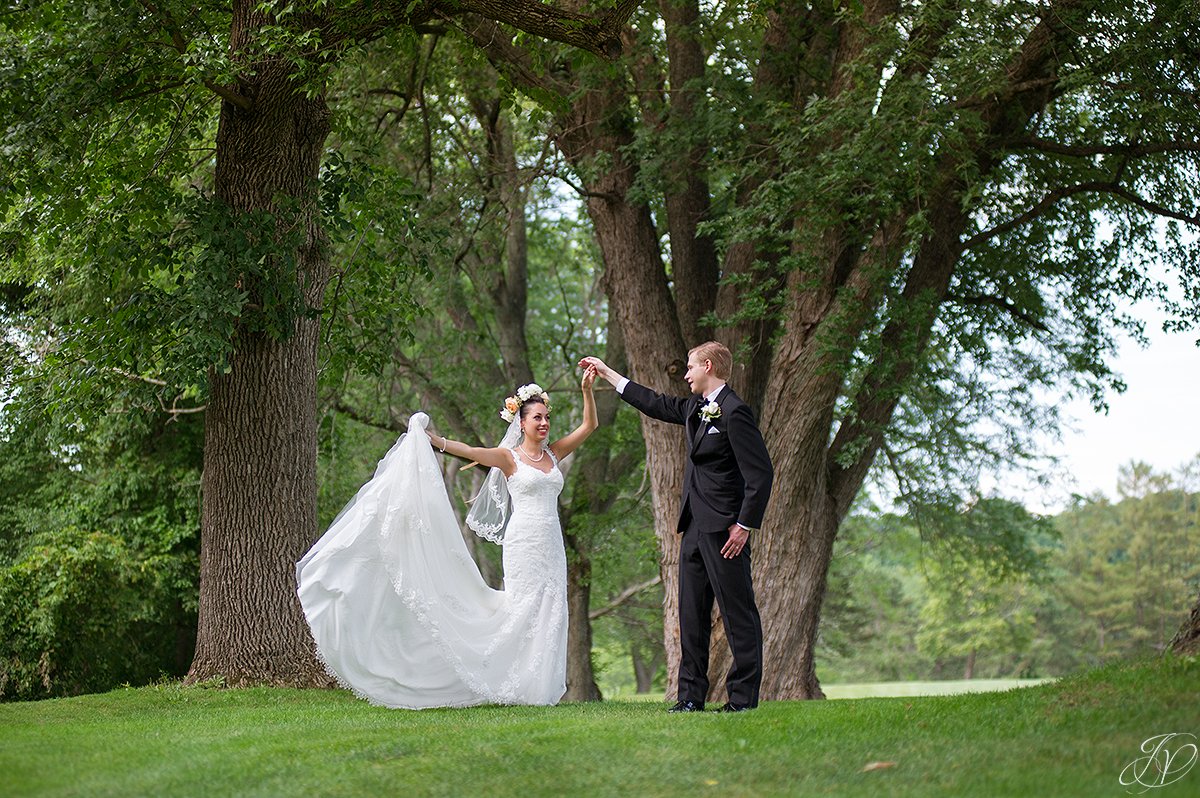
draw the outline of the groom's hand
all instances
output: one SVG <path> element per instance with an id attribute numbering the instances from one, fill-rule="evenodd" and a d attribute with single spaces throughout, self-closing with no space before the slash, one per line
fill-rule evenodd
<path id="1" fill-rule="evenodd" d="M 739 524 L 735 523 L 729 527 L 729 538 L 720 553 L 727 559 L 733 559 L 740 555 L 747 542 L 749 535 L 749 531 Z"/>
<path id="2" fill-rule="evenodd" d="M 582 358 L 579 362 L 579 367 L 585 370 L 589 369 L 594 369 L 597 374 L 614 385 L 620 381 L 621 377 L 600 359 L 593 356 L 589 356 Z"/>

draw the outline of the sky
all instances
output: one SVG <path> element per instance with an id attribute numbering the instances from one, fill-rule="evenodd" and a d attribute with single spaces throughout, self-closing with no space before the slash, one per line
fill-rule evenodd
<path id="1" fill-rule="evenodd" d="M 1138 306 L 1134 313 L 1146 321 L 1147 348 L 1125 340 L 1112 364 L 1128 386 L 1124 394 L 1109 393 L 1107 414 L 1097 414 L 1084 399 L 1064 405 L 1064 415 L 1073 429 L 1064 429 L 1061 441 L 1047 441 L 1043 452 L 1060 457 L 1050 490 L 1037 489 L 1040 500 L 1031 494 L 1008 497 L 1022 500 L 1031 511 L 1056 512 L 1066 507 L 1072 492 L 1087 495 L 1098 492 L 1115 499 L 1120 467 L 1136 459 L 1147 463 L 1157 472 L 1171 472 L 1200 454 L 1200 349 L 1195 344 L 1198 333 L 1164 333 L 1161 329 L 1162 316 L 1151 308 Z M 1011 486 L 1000 493 L 1013 493 Z"/>

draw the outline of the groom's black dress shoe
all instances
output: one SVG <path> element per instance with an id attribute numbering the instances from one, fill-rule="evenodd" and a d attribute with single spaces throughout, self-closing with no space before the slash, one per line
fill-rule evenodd
<path id="1" fill-rule="evenodd" d="M 736 704 L 731 702 L 728 702 L 721 707 L 718 711 L 723 712 L 740 712 L 753 710 L 754 707 L 747 705 Z"/>
<path id="2" fill-rule="evenodd" d="M 670 713 L 701 712 L 703 711 L 703 705 L 692 701 L 680 701 L 667 710 Z"/>

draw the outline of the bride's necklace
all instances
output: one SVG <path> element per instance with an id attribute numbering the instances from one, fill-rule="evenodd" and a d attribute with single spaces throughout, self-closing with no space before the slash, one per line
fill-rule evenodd
<path id="1" fill-rule="evenodd" d="M 519 447 L 526 458 L 529 462 L 533 463 L 540 462 L 544 458 L 545 454 L 545 449 L 541 449 L 539 455 L 535 458 L 528 454 L 527 450 L 523 446 Z"/>

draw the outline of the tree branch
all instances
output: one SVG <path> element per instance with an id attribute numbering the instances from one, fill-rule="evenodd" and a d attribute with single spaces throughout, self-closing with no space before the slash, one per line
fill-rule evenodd
<path id="1" fill-rule="evenodd" d="M 496 21 L 473 15 L 466 15 L 458 29 L 482 51 L 497 68 L 511 73 L 516 85 L 530 87 L 564 99 L 569 95 L 571 87 L 545 72 L 535 68 L 530 53 L 525 49 L 513 44 L 509 35 L 502 30 Z"/>
<path id="2" fill-rule="evenodd" d="M 1098 155 L 1122 155 L 1139 156 L 1172 152 L 1200 152 L 1200 142 L 1192 141 L 1169 141 L 1138 144 L 1127 142 L 1115 144 L 1069 145 L 1037 137 L 1024 137 L 1009 141 L 1008 146 L 1014 149 L 1032 149 L 1048 153 L 1076 157 L 1086 157 Z"/>
<path id="3" fill-rule="evenodd" d="M 1141 208 L 1155 214 L 1187 223 L 1194 226 L 1200 227 L 1200 214 L 1190 216 L 1182 212 L 1176 211 L 1146 199 L 1129 190 L 1118 185 L 1114 184 L 1099 189 L 1116 195 Z"/>
<path id="4" fill-rule="evenodd" d="M 412 382 L 412 387 L 420 394 L 423 406 L 438 408 L 445 416 L 445 423 L 459 438 L 476 440 L 482 444 L 483 438 L 467 417 L 460 404 L 429 375 L 417 368 L 417 364 L 397 350 L 393 356 L 399 372 L 408 377 Z M 498 379 L 494 384 L 500 384 Z"/>
<path id="5" fill-rule="evenodd" d="M 113 97 L 114 101 L 118 103 L 132 101 L 159 94 L 187 85 L 187 81 L 175 81 L 143 90 L 126 94 L 118 94 Z"/>
<path id="6" fill-rule="evenodd" d="M 1098 180 L 1072 186 L 1062 187 L 1050 192 L 1031 208 L 1010 220 L 978 233 L 972 236 L 964 242 L 964 249 L 971 249 L 988 240 L 1029 222 L 1045 213 L 1052 208 L 1061 200 L 1079 193 L 1095 190 L 1103 184 Z"/>
<path id="7" fill-rule="evenodd" d="M 160 406 L 164 412 L 168 413 L 171 417 L 169 421 L 177 421 L 179 416 L 184 415 L 202 413 L 206 411 L 206 405 L 202 405 L 193 407 L 181 408 L 177 407 L 178 397 L 173 402 L 169 409 L 161 399 L 159 399 Z"/>
<path id="8" fill-rule="evenodd" d="M 384 423 L 369 417 L 339 400 L 335 403 L 333 408 L 336 412 L 364 425 L 377 429 L 394 433 L 404 433 L 408 426 L 399 424 L 398 420 L 392 419 Z"/>
<path id="9" fill-rule="evenodd" d="M 571 45 L 608 59 L 619 57 L 622 50 L 620 35 L 621 29 L 639 4 L 641 0 L 620 0 L 607 12 L 597 17 L 557 8 L 535 0 L 460 0 L 447 4 L 449 14 L 462 13 L 473 14 L 510 25 L 533 35 Z"/>
<path id="10" fill-rule="evenodd" d="M 619 201 L 620 197 L 611 192 L 592 192 L 578 185 L 563 173 L 556 171 L 552 174 L 556 179 L 562 182 L 577 193 L 580 197 L 587 198 L 594 198 L 603 199 L 609 201 Z"/>
<path id="11" fill-rule="evenodd" d="M 1060 80 L 1057 76 L 1049 76 L 1011 83 L 1002 88 L 983 94 L 966 97 L 954 103 L 954 107 L 959 108 L 992 107 L 1005 104 L 1013 100 L 1019 95 L 1040 90 L 1048 90 L 1054 88 Z"/>
<path id="12" fill-rule="evenodd" d="M 974 306 L 991 305 L 999 308 L 1015 318 L 1042 332 L 1048 332 L 1049 328 L 1041 321 L 1023 310 L 1004 297 L 984 294 L 964 296 L 949 294 L 946 300 L 962 305 L 970 305 Z"/>
<path id="13" fill-rule="evenodd" d="M 171 39 L 171 43 L 181 56 L 187 54 L 187 43 L 180 27 L 169 11 L 160 8 L 151 0 L 139 0 L 151 15 L 157 19 Z M 244 110 L 251 110 L 254 106 L 251 100 L 228 87 L 220 85 L 209 79 L 203 79 L 203 85 L 225 100 Z"/>
<path id="14" fill-rule="evenodd" d="M 1074 185 L 1059 188 L 1049 193 L 1031 208 L 1010 220 L 978 233 L 972 236 L 964 242 L 964 249 L 971 249 L 998 235 L 1005 233 L 1037 218 L 1055 206 L 1059 201 L 1079 193 L 1096 192 L 1113 194 L 1147 211 L 1196 226 L 1200 226 L 1200 215 L 1190 216 L 1180 211 L 1176 211 L 1143 198 L 1132 191 L 1112 181 L 1088 181 Z"/>
<path id="15" fill-rule="evenodd" d="M 602 607 L 589 612 L 589 620 L 594 620 L 607 614 L 617 609 L 645 589 L 660 584 L 662 579 L 660 574 L 644 582 L 629 587 L 606 605 Z"/>
<path id="16" fill-rule="evenodd" d="M 203 82 L 204 85 L 223 99 L 244 110 L 250 110 L 254 107 L 252 101 L 228 87 L 217 84 L 206 78 Z"/>

